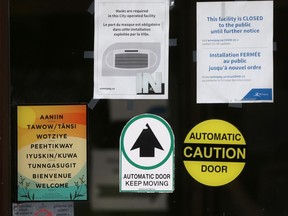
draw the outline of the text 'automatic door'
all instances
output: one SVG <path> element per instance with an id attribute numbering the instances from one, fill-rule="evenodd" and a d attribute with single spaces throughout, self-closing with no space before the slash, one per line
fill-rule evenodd
<path id="1" fill-rule="evenodd" d="M 155 72 L 158 67 L 160 63 L 160 43 L 115 43 L 108 47 L 105 51 L 103 55 L 102 64 L 102 76 L 136 76 L 136 74 L 140 72 L 143 73 L 151 73 Z"/>

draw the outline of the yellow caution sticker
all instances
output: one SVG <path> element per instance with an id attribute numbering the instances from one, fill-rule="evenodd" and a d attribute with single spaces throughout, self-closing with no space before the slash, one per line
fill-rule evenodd
<path id="1" fill-rule="evenodd" d="M 203 184 L 209 186 L 222 186 L 234 180 L 242 171 L 245 165 L 247 152 L 246 151 L 246 145 L 244 137 L 238 129 L 233 125 L 223 120 L 213 119 L 201 122 L 190 130 L 185 139 L 183 147 L 183 162 L 188 172 L 194 179 Z"/>

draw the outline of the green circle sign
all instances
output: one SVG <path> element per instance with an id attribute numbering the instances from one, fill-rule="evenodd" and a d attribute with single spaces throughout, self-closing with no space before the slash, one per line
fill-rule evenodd
<path id="1" fill-rule="evenodd" d="M 174 150 L 174 136 L 171 128 L 167 122 L 163 118 L 156 115 L 150 114 L 142 114 L 131 119 L 124 127 L 121 133 L 120 142 L 120 149 L 126 160 L 132 165 L 137 168 L 145 170 L 150 170 L 159 167 L 165 163 L 169 158 Z"/>

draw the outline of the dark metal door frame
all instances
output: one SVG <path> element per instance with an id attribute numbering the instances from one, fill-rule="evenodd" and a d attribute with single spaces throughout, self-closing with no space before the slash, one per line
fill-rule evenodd
<path id="1" fill-rule="evenodd" d="M 10 90 L 9 92 L 10 84 L 9 61 L 9 11 L 9 7 L 8 0 L 1 0 L 0 3 L 0 162 L 1 166 L 0 171 L 0 216 L 11 216 L 11 194 L 10 185 L 11 179 L 10 174 L 11 170 L 10 163 L 11 165 L 10 148 L 11 145 L 10 140 L 10 110 L 9 106 L 10 102 Z"/>

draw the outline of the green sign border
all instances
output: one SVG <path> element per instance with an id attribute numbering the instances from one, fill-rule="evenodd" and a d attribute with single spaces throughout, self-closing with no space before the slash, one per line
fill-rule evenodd
<path id="1" fill-rule="evenodd" d="M 170 126 L 163 118 L 153 114 L 142 114 L 140 115 L 135 117 L 130 120 L 124 127 L 122 131 L 120 139 L 120 143 L 121 151 L 126 159 L 129 163 L 137 168 L 147 170 L 155 169 L 155 168 L 159 167 L 165 163 L 170 157 L 174 149 L 174 135 L 172 130 Z M 144 166 L 137 164 L 130 159 L 127 154 L 124 148 L 124 138 L 126 134 L 127 130 L 133 123 L 142 118 L 153 118 L 159 121 L 166 127 L 169 132 L 171 141 L 169 151 L 166 157 L 159 163 L 155 165 L 151 166 Z"/>

